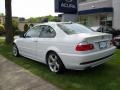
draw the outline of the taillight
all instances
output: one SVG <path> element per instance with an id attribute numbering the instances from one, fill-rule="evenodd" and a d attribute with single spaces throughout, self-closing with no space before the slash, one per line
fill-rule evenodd
<path id="1" fill-rule="evenodd" d="M 78 44 L 76 47 L 76 51 L 86 51 L 93 50 L 94 49 L 94 45 L 92 44 Z"/>

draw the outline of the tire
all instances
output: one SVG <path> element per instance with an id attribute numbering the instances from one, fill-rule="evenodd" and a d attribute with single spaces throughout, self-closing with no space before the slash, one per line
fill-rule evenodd
<path id="1" fill-rule="evenodd" d="M 13 45 L 12 52 L 15 57 L 16 57 L 20 56 L 19 51 L 16 45 L 14 43 Z"/>
<path id="2" fill-rule="evenodd" d="M 54 73 L 63 73 L 65 70 L 64 64 L 62 62 L 59 56 L 54 52 L 50 52 L 47 56 L 46 58 L 48 67 L 49 67 L 50 71 L 52 71 Z"/>

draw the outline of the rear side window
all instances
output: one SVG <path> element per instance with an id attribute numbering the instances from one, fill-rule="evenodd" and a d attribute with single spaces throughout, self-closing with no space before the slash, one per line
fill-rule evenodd
<path id="1" fill-rule="evenodd" d="M 64 24 L 57 24 L 59 28 L 63 30 L 65 33 L 69 35 L 74 34 L 87 33 L 91 33 L 94 32 L 90 29 L 82 25 L 74 23 L 70 24 L 69 22 L 68 24 L 66 23 Z"/>

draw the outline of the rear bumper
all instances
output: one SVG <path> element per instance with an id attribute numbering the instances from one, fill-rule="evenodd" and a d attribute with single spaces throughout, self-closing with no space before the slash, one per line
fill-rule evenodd
<path id="1" fill-rule="evenodd" d="M 110 60 L 110 59 L 114 53 L 116 49 L 117 48 L 114 47 L 104 50 L 92 53 L 82 55 L 76 54 L 69 54 L 59 53 L 60 57 L 62 60 L 64 64 L 67 69 L 82 70 L 87 69 L 85 68 L 91 67 L 91 68 L 99 65 L 104 63 L 109 60 Z"/>
<path id="2" fill-rule="evenodd" d="M 86 62 L 80 63 L 80 65 L 85 65 L 97 62 L 110 57 L 114 55 L 112 53 L 111 55 L 100 58 L 99 59 Z"/>

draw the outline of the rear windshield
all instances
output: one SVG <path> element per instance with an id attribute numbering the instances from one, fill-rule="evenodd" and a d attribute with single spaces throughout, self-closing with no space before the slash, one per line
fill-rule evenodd
<path id="1" fill-rule="evenodd" d="M 74 23 L 70 24 L 70 23 L 65 24 L 67 23 L 63 24 L 58 24 L 58 27 L 64 31 L 65 33 L 69 35 L 74 34 L 87 33 L 91 33 L 94 32 L 90 29 L 84 26 L 79 24 Z"/>

